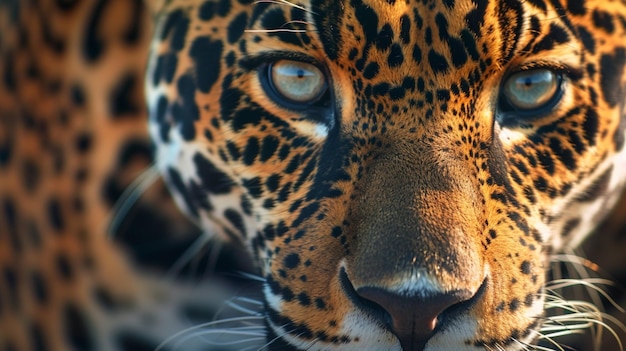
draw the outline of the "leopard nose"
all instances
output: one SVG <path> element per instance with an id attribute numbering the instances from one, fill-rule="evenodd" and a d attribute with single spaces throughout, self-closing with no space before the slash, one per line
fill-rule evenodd
<path id="1" fill-rule="evenodd" d="M 361 309 L 387 327 L 398 339 L 404 351 L 422 351 L 431 337 L 439 330 L 445 328 L 445 321 L 469 308 L 484 288 L 483 286 L 475 293 L 468 290 L 456 290 L 448 292 L 430 292 L 426 294 L 405 294 L 378 287 L 359 287 L 355 290 L 344 271 L 342 275 L 342 284 L 350 299 Z"/>
<path id="2" fill-rule="evenodd" d="M 403 350 L 419 351 L 424 349 L 426 344 L 443 322 L 442 314 L 449 309 L 466 301 L 472 297 L 472 293 L 468 291 L 455 291 L 447 293 L 440 293 L 429 296 L 406 296 L 380 288 L 370 287 L 365 287 L 355 290 L 360 298 L 373 303 L 381 308 L 384 314 L 379 314 L 392 333 L 399 339 Z"/>

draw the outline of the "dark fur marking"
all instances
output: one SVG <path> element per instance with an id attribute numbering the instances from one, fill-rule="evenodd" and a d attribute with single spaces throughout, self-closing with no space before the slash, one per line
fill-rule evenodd
<path id="1" fill-rule="evenodd" d="M 261 184 L 261 180 L 258 176 L 253 178 L 245 179 L 243 181 L 243 186 L 247 189 L 249 194 L 254 198 L 260 198 L 263 194 L 263 190 Z"/>
<path id="2" fill-rule="evenodd" d="M 280 184 L 281 176 L 280 174 L 272 174 L 272 175 L 266 178 L 265 184 L 268 191 L 273 193 L 277 190 Z"/>
<path id="3" fill-rule="evenodd" d="M 299 216 L 292 222 L 291 227 L 295 227 L 299 226 L 302 222 L 306 220 L 312 216 L 318 211 L 320 206 L 319 203 L 315 202 L 308 205 L 301 209 Z"/>
<path id="4" fill-rule="evenodd" d="M 520 267 L 520 271 L 522 274 L 529 275 L 532 271 L 532 265 L 530 261 L 528 261 L 524 260 L 521 264 Z"/>
<path id="5" fill-rule="evenodd" d="M 183 19 L 184 15 L 182 10 L 178 9 L 167 14 L 167 18 L 165 19 L 162 31 L 160 34 L 160 40 L 163 41 L 170 35 L 173 30 L 175 25 Z"/>
<path id="6" fill-rule="evenodd" d="M 531 4 L 545 13 L 547 10 L 547 8 L 545 2 L 542 0 L 528 0 L 530 4 Z"/>
<path id="7" fill-rule="evenodd" d="M 234 228 L 238 230 L 243 237 L 246 237 L 247 232 L 243 218 L 240 213 L 230 208 L 226 210 L 225 209 L 224 214 L 225 218 L 234 226 Z"/>
<path id="8" fill-rule="evenodd" d="M 127 73 L 120 79 L 111 92 L 109 98 L 110 114 L 113 118 L 128 117 L 128 116 L 135 117 L 137 116 L 137 112 L 140 111 L 140 107 L 136 103 L 132 101 L 133 93 L 137 86 L 137 77 L 132 73 Z"/>
<path id="9" fill-rule="evenodd" d="M 49 302 L 49 297 L 50 295 L 47 286 L 45 277 L 39 271 L 35 271 L 31 273 L 31 280 L 33 295 L 39 304 L 44 305 Z"/>
<path id="10" fill-rule="evenodd" d="M 24 183 L 24 188 L 27 192 L 31 193 L 35 191 L 41 179 L 41 173 L 39 164 L 30 159 L 24 159 L 22 163 L 22 179 Z"/>
<path id="11" fill-rule="evenodd" d="M 50 22 L 50 17 L 42 15 L 40 18 L 41 30 L 41 35 L 43 39 L 43 43 L 53 51 L 57 54 L 61 54 L 65 51 L 66 43 L 63 37 L 57 36 L 54 32 Z"/>
<path id="12" fill-rule="evenodd" d="M 84 90 L 82 86 L 78 84 L 73 84 L 70 90 L 70 95 L 72 103 L 77 107 L 81 107 L 85 106 L 86 100 L 85 94 Z"/>
<path id="13" fill-rule="evenodd" d="M 93 297 L 100 307 L 102 307 L 104 310 L 112 312 L 118 310 L 119 307 L 122 307 L 122 304 L 115 298 L 113 294 L 104 287 L 100 286 L 93 289 Z"/>
<path id="14" fill-rule="evenodd" d="M 375 44 L 378 49 L 382 51 L 387 50 L 391 45 L 394 37 L 394 33 L 392 28 L 390 24 L 386 23 L 381 29 L 376 38 Z"/>
<path id="15" fill-rule="evenodd" d="M 567 10 L 571 13 L 575 15 L 584 15 L 587 11 L 584 1 L 576 0 L 567 0 Z"/>
<path id="16" fill-rule="evenodd" d="M 379 23 L 378 14 L 369 6 L 363 3 L 362 0 L 351 0 L 350 4 L 354 9 L 358 24 L 360 23 L 364 32 L 367 44 L 370 45 L 375 42 L 378 34 L 378 27 Z"/>
<path id="17" fill-rule="evenodd" d="M 199 110 L 195 100 L 196 88 L 196 83 L 194 78 L 189 73 L 180 77 L 177 82 L 178 94 L 181 100 L 172 105 L 172 116 L 179 126 L 181 134 L 185 140 L 190 141 L 194 139 L 196 135 L 195 123 L 199 118 Z"/>
<path id="18" fill-rule="evenodd" d="M 243 12 L 236 16 L 231 22 L 228 26 L 227 31 L 227 39 L 230 44 L 232 44 L 239 40 L 243 34 L 246 28 L 248 22 L 248 18 L 247 13 Z"/>
<path id="19" fill-rule="evenodd" d="M 259 154 L 260 150 L 259 142 L 258 138 L 254 137 L 249 137 L 243 152 L 243 160 L 244 164 L 248 165 L 252 165 Z"/>
<path id="20" fill-rule="evenodd" d="M 86 351 L 97 351 L 96 343 L 91 332 L 92 329 L 91 324 L 84 313 L 74 303 L 68 303 L 63 310 L 63 317 L 62 321 L 65 331 L 66 336 L 71 345 L 77 350 Z"/>
<path id="21" fill-rule="evenodd" d="M 226 143 L 226 148 L 232 160 L 236 161 L 240 159 L 242 155 L 241 152 L 236 144 L 230 140 L 229 139 Z"/>
<path id="22" fill-rule="evenodd" d="M 500 62 L 503 63 L 509 62 L 514 53 L 515 43 L 517 43 L 522 31 L 524 20 L 524 12 L 520 2 L 513 0 L 504 0 L 498 3 L 497 13 L 498 19 L 502 33 L 501 55 Z"/>
<path id="23" fill-rule="evenodd" d="M 105 49 L 105 42 L 98 36 L 98 30 L 102 25 L 104 10 L 105 6 L 111 2 L 104 0 L 98 0 L 97 4 L 93 8 L 89 20 L 85 21 L 88 23 L 82 47 L 83 58 L 88 62 L 93 62 L 99 59 Z"/>
<path id="24" fill-rule="evenodd" d="M 365 68 L 363 72 L 363 77 L 367 79 L 371 79 L 375 78 L 379 71 L 379 67 L 378 63 L 374 62 L 370 62 Z"/>
<path id="25" fill-rule="evenodd" d="M 615 145 L 616 150 L 620 150 L 623 148 L 625 140 L 626 122 L 626 114 L 622 114 L 620 121 L 614 135 L 613 134 L 613 138 Z M 624 111 L 624 102 L 622 105 L 621 110 Z"/>
<path id="26" fill-rule="evenodd" d="M 329 59 L 334 60 L 338 58 L 339 53 L 342 43 L 341 29 L 343 20 L 343 11 L 340 3 L 331 1 L 317 1 L 313 0 L 311 4 L 311 8 L 313 12 L 313 19 L 319 36 L 325 51 Z"/>
<path id="27" fill-rule="evenodd" d="M 126 45 L 136 45 L 141 36 L 142 28 L 142 22 L 137 19 L 141 19 L 141 14 L 145 13 L 144 1 L 140 0 L 133 0 L 131 12 L 132 12 L 131 18 L 136 20 L 131 21 L 128 28 L 125 31 L 123 39 Z"/>
<path id="28" fill-rule="evenodd" d="M 284 258 L 283 261 L 284 266 L 288 269 L 293 269 L 299 266 L 300 262 L 300 256 L 296 253 L 291 253 Z"/>
<path id="29" fill-rule="evenodd" d="M 582 42 L 585 47 L 585 49 L 589 51 L 591 55 L 595 55 L 595 40 L 592 35 L 585 27 L 579 25 L 578 30 L 578 35 Z"/>
<path id="30" fill-rule="evenodd" d="M 466 51 L 465 45 L 463 41 L 459 39 L 455 38 L 450 38 L 446 41 L 450 50 L 453 65 L 457 68 L 461 67 L 468 61 L 468 57 Z"/>
<path id="31" fill-rule="evenodd" d="M 158 99 L 156 113 L 150 115 L 156 120 L 159 127 L 159 136 L 162 142 L 169 142 L 169 133 L 171 125 L 170 124 L 166 117 L 167 110 L 169 109 L 169 103 L 166 97 L 162 95 Z"/>
<path id="32" fill-rule="evenodd" d="M 220 170 L 204 156 L 198 153 L 192 158 L 203 186 L 206 190 L 213 194 L 227 194 L 231 192 L 234 184 L 231 178 Z"/>
<path id="33" fill-rule="evenodd" d="M 208 37 L 198 37 L 192 42 L 189 54 L 193 60 L 196 74 L 196 82 L 197 86 L 201 92 L 208 93 L 216 82 L 220 75 L 220 62 L 223 50 L 223 44 L 221 40 L 212 40 Z"/>
<path id="34" fill-rule="evenodd" d="M 429 63 L 432 70 L 434 74 L 444 73 L 448 71 L 449 67 L 447 60 L 444 56 L 432 49 L 431 48 L 428 55 Z"/>
<path id="35" fill-rule="evenodd" d="M 420 64 L 422 59 L 422 52 L 420 48 L 416 43 L 413 47 L 412 53 L 412 57 L 414 61 L 416 64 Z"/>
<path id="36" fill-rule="evenodd" d="M 251 216 L 253 212 L 253 208 L 252 203 L 251 203 L 249 198 L 244 194 L 241 195 L 240 203 L 242 209 L 245 215 Z"/>
<path id="37" fill-rule="evenodd" d="M 18 216 L 17 209 L 15 203 L 13 199 L 9 197 L 5 197 L 3 200 L 3 207 L 4 221 L 0 223 L 8 227 L 9 240 L 11 245 L 11 249 L 17 254 L 22 252 L 22 238 L 18 229 L 17 222 L 18 224 Z"/>
<path id="38" fill-rule="evenodd" d="M 400 19 L 400 31 L 399 36 L 403 44 L 410 44 L 411 20 L 409 16 L 405 14 Z"/>
<path id="39" fill-rule="evenodd" d="M 300 324 L 296 323 L 287 317 L 281 315 L 277 312 L 271 308 L 267 308 L 269 321 L 270 319 L 274 325 L 278 325 L 289 331 L 291 335 L 296 335 L 301 338 L 306 339 L 311 339 L 314 335 L 311 329 L 310 329 L 304 324 Z M 281 348 L 277 348 L 274 342 L 269 345 L 268 351 L 286 350 L 293 347 Z"/>
<path id="40" fill-rule="evenodd" d="M 549 31 L 533 48 L 533 53 L 538 53 L 542 51 L 553 49 L 556 45 L 567 43 L 570 39 L 570 35 L 566 32 L 564 28 L 555 24 L 551 24 Z"/>
<path id="41" fill-rule="evenodd" d="M 593 23 L 596 28 L 601 29 L 610 34 L 615 31 L 615 25 L 613 20 L 613 16 L 610 13 L 596 9 L 595 9 L 592 14 Z"/>
<path id="42" fill-rule="evenodd" d="M 18 289 L 19 277 L 13 268 L 8 266 L 4 267 L 3 276 L 5 287 L 8 292 L 7 301 L 8 306 L 14 310 L 20 310 L 21 300 L 20 295 Z"/>
<path id="43" fill-rule="evenodd" d="M 10 52 L 3 56 L 4 60 L 3 75 L 3 84 L 7 89 L 9 91 L 16 91 L 16 71 L 14 54 Z"/>
<path id="44" fill-rule="evenodd" d="M 60 201 L 56 198 L 53 198 L 48 201 L 47 207 L 48 221 L 54 231 L 58 232 L 62 231 L 65 227 L 65 221 L 63 217 Z"/>
<path id="45" fill-rule="evenodd" d="M 262 142 L 259 159 L 262 163 L 268 160 L 273 156 L 274 156 L 280 144 L 280 140 L 272 135 L 267 135 L 263 138 Z"/>
<path id="46" fill-rule="evenodd" d="M 57 253 L 55 260 L 55 267 L 60 277 L 66 281 L 70 281 L 75 277 L 75 273 L 74 269 L 68 259 L 68 256 L 64 253 Z"/>
<path id="47" fill-rule="evenodd" d="M 301 292 L 301 293 L 297 295 L 297 299 L 301 306 L 308 306 L 311 304 L 311 300 L 309 296 L 305 292 Z M 305 282 L 306 280 L 306 276 L 302 276 L 301 279 L 305 278 L 304 279 Z M 317 334 L 319 339 L 319 335 L 321 334 Z"/>
<path id="48" fill-rule="evenodd" d="M 56 7 L 60 10 L 65 12 L 73 10 L 80 1 L 81 0 L 55 0 Z"/>
<path id="49" fill-rule="evenodd" d="M 586 147 L 578 132 L 573 130 L 569 130 L 568 133 L 568 141 L 574 148 L 575 152 L 579 154 L 583 152 L 586 148 Z"/>
<path id="50" fill-rule="evenodd" d="M 536 154 L 538 160 L 540 165 L 546 170 L 549 175 L 553 175 L 555 171 L 555 164 L 554 162 L 552 153 L 545 151 L 538 150 Z"/>
<path id="51" fill-rule="evenodd" d="M 391 48 L 390 53 L 389 53 L 387 61 L 388 65 L 393 68 L 393 67 L 397 67 L 401 65 L 404 61 L 404 57 L 402 48 L 399 44 L 395 43 L 391 46 Z"/>
<path id="52" fill-rule="evenodd" d="M 233 117 L 232 127 L 234 131 L 239 131 L 249 125 L 259 125 L 261 121 L 266 121 L 272 124 L 276 128 L 280 128 L 283 134 L 283 138 L 288 139 L 290 133 L 287 122 L 280 118 L 271 114 L 266 110 L 257 105 L 252 106 L 252 107 L 239 110 Z"/>
<path id="53" fill-rule="evenodd" d="M 626 64 L 626 49 L 623 47 L 616 47 L 612 54 L 603 54 L 600 61 L 601 89 L 606 100 L 609 106 L 613 108 L 614 107 L 623 100 L 624 92 L 624 87 L 621 82 L 621 79 L 624 73 L 624 67 Z"/>
<path id="54" fill-rule="evenodd" d="M 30 333 L 29 333 L 32 344 L 33 349 L 31 350 L 38 351 L 45 351 L 49 350 L 41 327 L 35 323 L 30 326 Z"/>
<path id="55" fill-rule="evenodd" d="M 168 180 L 177 192 L 182 196 L 185 203 L 190 214 L 197 218 L 198 215 L 198 209 L 195 202 L 188 191 L 183 180 L 181 175 L 177 170 L 172 168 L 168 168 Z M 202 179 L 203 183 L 206 180 Z"/>
<path id="56" fill-rule="evenodd" d="M 513 298 L 509 303 L 509 309 L 511 312 L 515 312 L 519 307 L 520 303 L 519 299 L 515 298 Z"/>
<path id="57" fill-rule="evenodd" d="M 484 24 L 486 9 L 488 5 L 488 1 L 482 0 L 473 0 L 473 3 L 477 6 L 467 14 L 465 19 L 469 30 L 474 33 L 477 37 L 482 37 L 481 28 Z"/>
<path id="58" fill-rule="evenodd" d="M 284 10 L 281 8 L 273 8 L 266 12 L 261 19 L 261 24 L 263 28 L 269 30 L 268 36 L 276 38 L 285 43 L 297 46 L 302 46 L 303 44 L 296 32 L 288 31 L 274 31 L 278 29 L 287 29 L 292 27 L 286 26 L 289 22 L 285 16 Z"/>
<path id="59" fill-rule="evenodd" d="M 176 13 L 176 17 L 171 17 L 167 19 L 174 18 L 177 20 L 172 24 L 171 31 L 170 46 L 170 50 L 177 52 L 181 51 L 184 48 L 188 31 L 189 30 L 190 20 L 187 15 L 182 12 Z"/>
<path id="60" fill-rule="evenodd" d="M 294 191 L 298 191 L 300 188 L 309 177 L 315 170 L 317 166 L 317 161 L 315 158 L 311 158 L 307 163 L 305 167 L 301 170 L 300 174 L 295 184 L 294 185 Z"/>
<path id="61" fill-rule="evenodd" d="M 201 5 L 200 6 L 198 12 L 198 16 L 201 20 L 206 21 L 207 21 L 211 20 L 214 16 L 216 12 L 215 8 L 217 4 L 214 0 L 208 0 L 210 1 L 206 1 Z"/>
<path id="62" fill-rule="evenodd" d="M 563 228 L 560 234 L 562 238 L 568 238 L 572 233 L 578 227 L 581 222 L 580 218 L 574 218 L 569 220 L 568 220 L 563 227 Z"/>
<path id="63" fill-rule="evenodd" d="M 204 188 L 194 181 L 192 179 L 189 183 L 188 191 L 195 205 L 207 211 L 215 209 L 209 200 L 207 192 Z"/>
<path id="64" fill-rule="evenodd" d="M 594 108 L 587 108 L 587 109 L 583 123 L 584 136 L 590 146 L 594 146 L 596 143 L 596 137 L 598 132 L 599 124 L 599 118 Z"/>
<path id="65" fill-rule="evenodd" d="M 577 163 L 572 151 L 568 148 L 564 148 L 559 138 L 554 137 L 550 138 L 549 145 L 552 150 L 554 155 L 556 155 L 560 162 L 564 164 L 568 170 L 573 170 L 576 168 Z"/>
<path id="66" fill-rule="evenodd" d="M 152 83 L 155 87 L 162 80 L 168 84 L 172 82 L 175 74 L 178 62 L 178 54 L 174 52 L 167 52 L 158 56 L 155 68 L 153 74 L 152 79 Z"/>
<path id="67" fill-rule="evenodd" d="M 608 189 L 610 182 L 612 174 L 613 169 L 614 168 L 610 167 L 594 180 L 592 184 L 585 189 L 576 197 L 574 201 L 581 202 L 591 202 L 604 195 Z"/>

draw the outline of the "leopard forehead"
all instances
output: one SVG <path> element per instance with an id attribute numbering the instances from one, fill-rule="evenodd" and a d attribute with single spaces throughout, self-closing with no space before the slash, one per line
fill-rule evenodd
<path id="1" fill-rule="evenodd" d="M 323 1 L 266 3 L 169 1 L 159 15 L 147 78 L 151 133 L 157 146 L 158 163 L 180 205 L 203 226 L 223 238 L 249 246 L 267 283 L 265 292 L 269 323 L 286 344 L 305 348 L 313 341 L 320 350 L 340 342 L 345 347 L 394 347 L 396 337 L 403 348 L 434 346 L 456 339 L 458 349 L 498 345 L 514 348 L 512 340 L 530 341 L 542 309 L 545 265 L 551 252 L 579 242 L 601 218 L 623 185 L 624 143 L 624 66 L 626 62 L 624 7 L 614 1 L 615 13 L 602 10 L 599 2 L 576 3 L 503 1 L 487 2 L 460 1 L 428 2 L 354 0 L 349 2 Z M 453 326 L 414 340 L 406 336 L 401 322 L 412 323 L 393 307 L 389 293 L 402 302 L 405 297 L 461 296 L 472 303 Z M 305 106 L 283 98 L 274 88 L 270 72 L 282 62 L 294 62 L 318 68 L 328 90 L 319 99 Z M 548 73 L 553 79 L 556 93 L 542 109 L 511 109 L 504 87 L 513 77 L 530 72 Z M 386 329 L 361 300 L 375 300 L 392 317 Z"/>

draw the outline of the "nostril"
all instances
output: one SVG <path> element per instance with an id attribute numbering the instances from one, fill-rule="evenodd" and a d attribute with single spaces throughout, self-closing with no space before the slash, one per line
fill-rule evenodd
<path id="1" fill-rule="evenodd" d="M 468 290 L 457 290 L 449 292 L 431 294 L 427 296 L 400 294 L 383 288 L 373 287 L 364 287 L 354 288 L 343 268 L 340 277 L 344 289 L 355 305 L 387 327 L 400 341 L 403 350 L 423 350 L 428 341 L 438 329 L 442 328 L 447 317 L 451 318 L 469 307 L 477 298 L 484 287 L 484 283 L 476 294 Z"/>
<path id="2" fill-rule="evenodd" d="M 366 313 L 373 317 L 387 327 L 391 328 L 393 320 L 390 314 L 381 306 L 373 301 L 367 299 L 363 299 L 355 290 L 346 273 L 344 268 L 341 268 L 339 278 L 344 291 L 353 304 Z"/>
<path id="3" fill-rule="evenodd" d="M 415 349 L 419 344 L 423 347 L 428 340 L 433 335 L 435 330 L 440 322 L 439 317 L 445 310 L 471 297 L 471 294 L 462 292 L 444 293 L 434 295 L 426 297 L 420 296 L 405 296 L 379 288 L 373 287 L 365 287 L 357 289 L 357 294 L 363 299 L 371 301 L 382 307 L 391 318 L 391 329 L 396 336 L 400 339 L 402 345 L 405 350 Z"/>

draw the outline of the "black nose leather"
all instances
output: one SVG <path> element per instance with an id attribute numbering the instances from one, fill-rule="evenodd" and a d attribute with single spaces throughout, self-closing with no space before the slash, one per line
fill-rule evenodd
<path id="1" fill-rule="evenodd" d="M 430 338 L 436 333 L 445 329 L 446 321 L 453 319 L 465 312 L 481 298 L 487 287 L 487 280 L 485 279 L 476 291 L 463 289 L 446 292 L 439 292 L 433 291 L 420 294 L 404 294 L 377 287 L 362 286 L 355 289 L 345 269 L 341 268 L 339 274 L 339 279 L 342 287 L 348 298 L 360 309 L 371 317 L 377 320 L 398 338 L 403 351 L 423 351 Z"/>
<path id="2" fill-rule="evenodd" d="M 419 296 L 405 296 L 379 288 L 364 287 L 355 290 L 359 297 L 374 303 L 384 310 L 388 316 L 383 318 L 390 329 L 398 338 L 404 351 L 416 351 L 423 350 L 426 344 L 442 321 L 439 316 L 446 310 L 471 298 L 473 294 L 468 291 L 455 291 L 448 293 L 440 293 L 425 297 Z"/>

